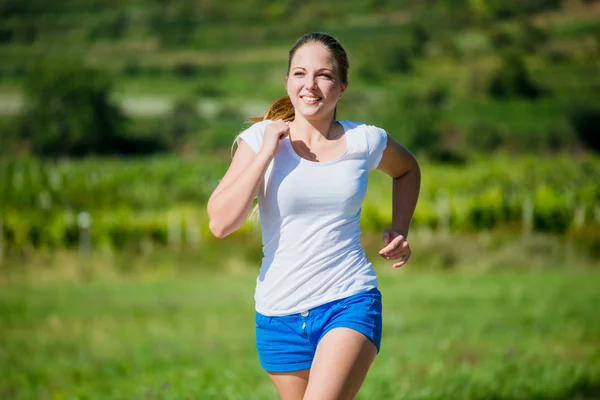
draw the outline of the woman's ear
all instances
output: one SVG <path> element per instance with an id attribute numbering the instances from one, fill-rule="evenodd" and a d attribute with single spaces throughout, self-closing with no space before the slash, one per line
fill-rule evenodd
<path id="1" fill-rule="evenodd" d="M 348 85 L 348 83 L 345 83 L 341 85 L 341 92 L 339 96 L 340 99 L 344 94 L 347 89 Z"/>

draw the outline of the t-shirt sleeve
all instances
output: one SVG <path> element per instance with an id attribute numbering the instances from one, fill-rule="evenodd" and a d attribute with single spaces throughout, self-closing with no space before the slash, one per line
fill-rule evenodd
<path id="1" fill-rule="evenodd" d="M 252 149 L 256 153 L 258 153 L 262 145 L 265 127 L 270 121 L 262 121 L 255 123 L 242 132 L 236 137 L 236 142 L 238 146 L 242 140 L 248 144 Z"/>
<path id="2" fill-rule="evenodd" d="M 368 165 L 370 170 L 377 168 L 380 162 L 387 144 L 387 132 L 380 128 L 373 126 L 369 126 L 366 131 L 368 150 Z"/>

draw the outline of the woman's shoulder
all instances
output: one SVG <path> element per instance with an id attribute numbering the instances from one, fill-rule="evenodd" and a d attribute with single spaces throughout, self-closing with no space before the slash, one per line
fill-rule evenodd
<path id="1" fill-rule="evenodd" d="M 244 131 L 254 131 L 258 133 L 264 134 L 264 128 L 273 121 L 269 120 L 262 120 L 260 121 L 251 123 Z"/>
<path id="2" fill-rule="evenodd" d="M 359 152 L 364 152 L 376 158 L 378 153 L 379 155 L 387 145 L 387 132 L 383 129 L 377 126 L 362 122 L 345 120 L 339 122 L 344 126 L 348 141 L 352 148 Z M 376 159 L 373 163 L 374 165 L 377 161 Z"/>
<path id="3" fill-rule="evenodd" d="M 366 125 L 364 122 L 348 120 L 340 120 L 338 121 L 342 126 L 346 132 L 363 129 Z"/>
<path id="4" fill-rule="evenodd" d="M 347 130 L 345 131 L 355 130 L 360 131 L 364 133 L 368 133 L 374 130 L 383 130 L 383 129 L 375 125 L 359 121 L 345 120 L 339 120 L 340 124 Z"/>
<path id="5" fill-rule="evenodd" d="M 265 127 L 273 121 L 267 120 L 263 120 L 258 122 L 253 123 L 245 128 L 241 133 L 237 135 L 236 140 L 238 146 L 241 140 L 242 140 L 249 144 L 252 149 L 256 152 L 260 149 L 264 135 Z"/>
<path id="6" fill-rule="evenodd" d="M 387 133 L 384 129 L 374 125 L 363 122 L 346 120 L 341 120 L 343 121 L 339 121 L 345 129 L 345 130 L 349 137 L 355 136 L 359 136 L 364 138 L 368 142 L 378 141 L 383 139 L 387 137 Z"/>
<path id="7" fill-rule="evenodd" d="M 361 122 L 345 120 L 340 121 L 345 128 L 348 142 L 350 148 L 359 153 L 365 155 L 368 165 L 370 170 L 377 167 L 382 157 L 385 148 L 387 144 L 387 132 L 383 129 L 377 126 Z"/>
<path id="8" fill-rule="evenodd" d="M 265 131 L 265 127 L 273 121 L 270 120 L 262 120 L 257 122 L 251 123 L 244 128 L 240 135 L 250 136 L 256 136 L 261 137 L 263 136 Z"/>

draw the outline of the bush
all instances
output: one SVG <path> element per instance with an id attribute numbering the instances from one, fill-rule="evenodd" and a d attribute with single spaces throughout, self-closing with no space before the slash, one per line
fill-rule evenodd
<path id="1" fill-rule="evenodd" d="M 119 109 L 110 99 L 111 82 L 106 74 L 81 66 L 62 66 L 43 66 L 30 71 L 25 81 L 24 87 L 26 98 L 26 110 L 23 115 L 20 126 L 23 135 L 29 141 L 34 152 L 42 155 L 63 156 L 77 156 L 115 152 L 117 145 L 124 135 L 124 117 Z"/>
<path id="2" fill-rule="evenodd" d="M 587 106 L 574 108 L 569 112 L 569 119 L 578 137 L 584 145 L 600 153 L 600 109 Z"/>
<path id="3" fill-rule="evenodd" d="M 439 144 L 440 134 L 437 128 L 437 116 L 430 110 L 421 107 L 417 108 L 412 109 L 404 108 L 405 111 L 400 121 L 395 124 L 386 124 L 386 126 L 395 126 L 396 138 L 406 147 L 411 151 L 415 152 L 424 151 L 434 151 L 438 149 Z"/>
<path id="4" fill-rule="evenodd" d="M 176 77 L 181 78 L 194 78 L 199 74 L 199 70 L 198 66 L 192 63 L 186 62 L 179 62 L 174 65 L 173 69 L 173 73 Z"/>
<path id="5" fill-rule="evenodd" d="M 170 113 L 164 121 L 164 133 L 165 141 L 169 149 L 177 151 L 180 150 L 192 139 L 193 135 L 199 132 L 206 127 L 206 123 L 197 110 L 197 105 L 195 99 L 181 99 L 174 104 Z"/>
<path id="6" fill-rule="evenodd" d="M 133 59 L 129 59 L 125 61 L 122 69 L 122 73 L 126 76 L 131 77 L 135 77 L 140 75 L 142 71 L 142 68 L 137 60 Z"/>
<path id="7" fill-rule="evenodd" d="M 508 54 L 503 57 L 501 65 L 493 76 L 490 83 L 488 91 L 489 95 L 494 98 L 501 99 L 516 97 L 531 99 L 535 99 L 541 95 L 541 91 L 534 83 L 530 76 L 520 55 L 516 54 Z"/>
<path id="8" fill-rule="evenodd" d="M 406 38 L 402 41 L 385 41 L 375 46 L 368 44 L 357 50 L 353 59 L 357 59 L 356 72 L 364 81 L 375 83 L 383 82 L 388 74 L 409 74 L 413 69 L 413 50 L 422 51 L 428 38 L 425 37 L 424 31 L 415 29 L 415 32 L 419 32 L 419 39 L 412 42 Z"/>
<path id="9" fill-rule="evenodd" d="M 487 7 L 495 18 L 502 19 L 507 19 L 541 12 L 555 10 L 560 8 L 561 2 L 560 0 L 537 0 L 533 1 L 529 0 L 520 0 L 508 2 L 497 0 L 486 2 Z"/>
<path id="10" fill-rule="evenodd" d="M 123 12 L 118 12 L 118 13 L 100 18 L 88 28 L 86 36 L 89 41 L 94 41 L 102 39 L 118 40 L 123 38 L 127 33 L 131 22 L 129 16 Z"/>
<path id="11" fill-rule="evenodd" d="M 487 30 L 489 39 L 496 52 L 513 51 L 530 54 L 534 53 L 544 45 L 548 38 L 547 34 L 542 30 L 532 24 L 528 18 L 524 18 L 515 23 L 499 24 L 492 24 Z"/>
<path id="12" fill-rule="evenodd" d="M 200 15 L 191 3 L 181 2 L 174 2 L 173 4 L 167 5 L 162 5 L 154 9 L 150 18 L 151 20 L 150 24 L 152 31 L 156 33 L 162 45 L 166 47 L 184 45 L 190 42 L 198 26 L 198 21 L 196 16 Z"/>
<path id="13" fill-rule="evenodd" d="M 404 93 L 388 98 L 386 104 L 378 110 L 382 117 L 382 121 L 378 122 L 383 126 L 390 127 L 391 134 L 403 145 L 413 152 L 425 151 L 431 153 L 438 153 L 442 146 L 440 142 L 441 136 L 439 127 L 440 111 L 448 97 L 446 89 L 442 87 L 433 87 L 423 92 Z"/>
<path id="14" fill-rule="evenodd" d="M 21 143 L 20 142 L 18 132 L 18 122 L 13 118 L 0 118 L 0 155 L 14 155 L 20 152 Z"/>
<path id="15" fill-rule="evenodd" d="M 468 147 L 478 151 L 491 152 L 497 149 L 504 144 L 504 138 L 502 133 L 499 128 L 489 123 L 479 121 L 474 123 L 467 129 L 465 134 Z"/>

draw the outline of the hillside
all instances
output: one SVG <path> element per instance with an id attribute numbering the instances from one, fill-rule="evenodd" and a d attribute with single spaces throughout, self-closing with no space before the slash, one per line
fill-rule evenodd
<path id="1" fill-rule="evenodd" d="M 14 119 L 28 104 L 23 85 L 35 66 L 53 70 L 64 65 L 82 64 L 104 71 L 112 79 L 112 96 L 126 114 L 138 121 L 130 129 L 135 135 L 166 136 L 164 120 L 175 114 L 173 107 L 181 100 L 193 105 L 206 123 L 188 126 L 188 137 L 199 151 L 228 147 L 229 140 L 218 139 L 224 135 L 231 137 L 248 117 L 260 115 L 272 100 L 282 95 L 288 47 L 304 32 L 318 30 L 330 32 L 346 46 L 351 60 L 351 89 L 340 104 L 341 118 L 371 121 L 386 127 L 415 152 L 437 146 L 436 152 L 469 148 L 483 151 L 504 148 L 514 151 L 572 151 L 598 144 L 587 141 L 591 123 L 597 122 L 600 108 L 600 3 L 593 1 L 516 1 L 509 5 L 486 1 L 405 1 L 401 3 L 380 0 L 323 3 L 315 1 L 289 1 L 273 3 L 259 0 L 223 4 L 216 2 L 137 0 L 121 1 L 57 1 L 50 7 L 41 1 L 25 3 L 9 0 L 1 4 L 0 55 L 0 114 L 6 116 L 0 128 L 17 136 Z"/>

